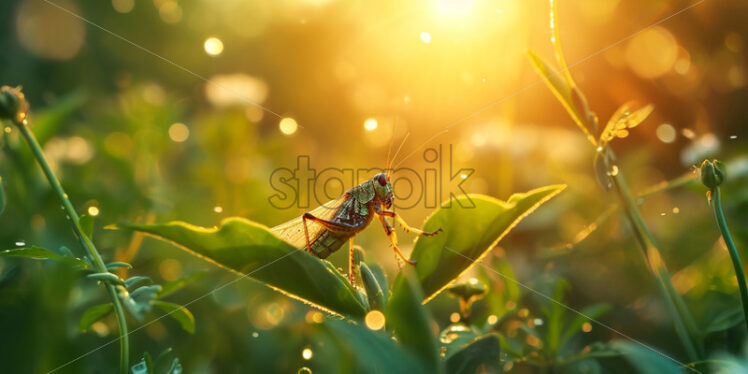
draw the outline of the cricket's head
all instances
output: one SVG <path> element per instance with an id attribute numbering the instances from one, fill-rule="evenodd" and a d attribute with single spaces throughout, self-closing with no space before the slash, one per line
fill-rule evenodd
<path id="1" fill-rule="evenodd" d="M 375 194 L 375 199 L 383 206 L 387 209 L 391 208 L 393 201 L 393 191 L 389 176 L 384 173 L 376 174 L 372 180 L 372 185 L 374 186 Z"/>

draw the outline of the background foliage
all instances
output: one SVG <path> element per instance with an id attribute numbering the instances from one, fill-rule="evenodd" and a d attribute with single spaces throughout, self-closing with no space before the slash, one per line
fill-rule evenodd
<path id="1" fill-rule="evenodd" d="M 52 1 L 182 66 L 167 63 L 41 0 L 0 2 L 0 83 L 23 86 L 33 112 L 33 130 L 79 212 L 97 213 L 92 234 L 107 262 L 126 261 L 134 267 L 113 270 L 119 277 L 148 276 L 162 286 L 161 301 L 184 305 L 237 277 L 171 245 L 128 231 L 102 230 L 105 225 L 121 222 L 153 223 L 180 220 L 211 228 L 226 217 L 238 216 L 271 226 L 299 215 L 304 209 L 275 209 L 268 201 L 270 172 L 279 167 L 295 168 L 297 155 L 309 155 L 315 168 L 383 166 L 388 147 L 410 133 L 400 157 L 412 154 L 402 165 L 423 170 L 422 142 L 459 120 L 426 146 L 452 148 L 454 166 L 476 169 L 465 184 L 466 191 L 508 199 L 511 193 L 563 182 L 568 189 L 517 226 L 501 243 L 462 279 L 476 278 L 488 287 L 486 296 L 473 302 L 468 320 L 461 316 L 458 300 L 443 292 L 418 312 L 433 320 L 437 348 L 455 340 L 485 336 L 475 349 L 501 343 L 500 369 L 531 373 L 551 362 L 564 362 L 567 371 L 673 370 L 672 363 L 628 343 L 619 335 L 585 320 L 488 269 L 507 275 L 679 360 L 687 360 L 624 217 L 609 208 L 617 199 L 599 187 L 592 162 L 594 151 L 535 73 L 523 50 L 530 48 L 547 61 L 553 61 L 546 1 L 475 1 L 465 10 L 447 1 L 378 2 L 310 1 Z M 607 119 L 627 100 L 654 104 L 654 113 L 626 138 L 611 141 L 634 193 L 687 174 L 705 157 L 725 160 L 729 176 L 722 188 L 725 209 L 738 249 L 748 248 L 748 159 L 746 155 L 747 82 L 745 1 L 707 1 L 610 48 L 606 47 L 691 4 L 683 1 L 589 1 L 561 2 L 562 36 L 571 73 L 600 119 Z M 314 309 L 245 278 L 189 305 L 195 328 L 190 334 L 190 317 L 160 319 L 131 334 L 132 365 L 147 351 L 160 368 L 168 369 L 176 356 L 186 372 L 295 372 L 304 366 L 315 372 L 358 372 L 362 357 L 388 355 L 399 366 L 380 368 L 385 371 L 423 368 L 420 354 L 394 345 L 386 333 L 321 317 Z M 86 309 L 106 302 L 99 286 L 66 263 L 1 257 L 0 268 L 0 357 L 7 372 L 47 372 L 117 337 L 113 314 L 83 327 L 80 320 Z M 648 196 L 640 207 L 673 277 L 673 284 L 692 310 L 711 359 L 743 357 L 743 330 L 734 273 L 701 185 L 691 182 Z M 60 207 L 16 129 L 2 131 L 0 165 L 5 206 L 0 219 L 0 249 L 30 245 L 82 254 Z M 380 227 L 372 227 L 357 237 L 369 264 L 379 264 L 392 285 L 399 271 Z M 60 372 L 110 372 L 119 358 L 115 343 L 64 367 Z M 302 127 L 289 136 L 278 129 L 279 117 L 227 95 L 184 69 L 236 90 L 282 116 L 292 116 Z M 400 213 L 418 227 L 433 210 L 419 204 Z M 225 48 L 216 56 L 207 55 L 204 43 L 210 36 L 219 38 Z M 334 266 L 346 267 L 346 252 L 340 251 L 329 258 Z M 412 249 L 412 236 L 400 233 L 406 253 Z M 644 358 L 630 362 L 609 349 Z M 144 318 L 147 323 L 164 314 L 156 308 Z M 372 132 L 362 126 L 371 117 L 378 123 Z M 165 292 L 177 283 L 185 285 L 177 293 Z M 314 353 L 308 361 L 301 353 L 307 348 Z"/>

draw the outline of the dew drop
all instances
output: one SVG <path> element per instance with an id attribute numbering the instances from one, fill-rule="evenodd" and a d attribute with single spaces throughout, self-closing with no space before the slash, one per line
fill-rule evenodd
<path id="1" fill-rule="evenodd" d="M 301 367 L 297 372 L 297 374 L 312 374 L 312 370 L 310 368 L 306 367 Z"/>
<path id="2" fill-rule="evenodd" d="M 254 338 L 258 338 L 259 335 L 258 332 L 257 333 L 256 331 L 252 333 L 252 337 Z"/>
<path id="3" fill-rule="evenodd" d="M 18 247 L 23 247 L 27 244 L 23 241 L 16 241 L 15 244 Z"/>

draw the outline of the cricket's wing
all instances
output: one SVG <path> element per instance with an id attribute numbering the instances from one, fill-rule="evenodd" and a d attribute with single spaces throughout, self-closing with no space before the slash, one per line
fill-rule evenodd
<path id="1" fill-rule="evenodd" d="M 271 228 L 270 231 L 277 236 L 292 245 L 298 248 L 306 248 L 306 239 L 304 231 L 303 215 L 296 218 Z M 308 213 L 318 218 L 325 220 L 331 220 L 338 211 L 340 207 L 347 199 L 347 195 L 346 194 L 336 199 L 330 201 L 316 208 Z M 307 225 L 310 243 L 312 242 L 325 230 L 323 226 L 318 223 L 311 221 L 307 221 Z"/>

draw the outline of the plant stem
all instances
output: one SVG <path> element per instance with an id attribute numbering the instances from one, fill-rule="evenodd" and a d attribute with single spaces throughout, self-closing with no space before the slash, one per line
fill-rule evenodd
<path id="1" fill-rule="evenodd" d="M 748 329 L 748 288 L 741 260 L 739 254 L 727 225 L 721 201 L 720 187 L 716 187 L 711 190 L 712 204 L 716 221 L 721 232 L 722 236 L 730 254 L 735 270 L 736 275 L 740 292 L 742 305 L 746 324 Z"/>
<path id="2" fill-rule="evenodd" d="M 642 250 L 646 262 L 656 281 L 665 301 L 677 333 L 690 359 L 694 361 L 700 358 L 699 350 L 694 342 L 694 336 L 699 336 L 699 331 L 684 301 L 672 284 L 670 275 L 657 247 L 653 236 L 647 227 L 639 211 L 638 206 L 631 193 L 620 169 L 616 174 L 610 176 L 620 200 L 626 216 L 630 223 L 636 239 Z M 613 169 L 608 160 L 615 159 L 615 155 L 610 148 L 606 146 L 604 158 L 607 170 Z"/>
<path id="3" fill-rule="evenodd" d="M 96 271 L 101 272 L 108 272 L 106 266 L 95 246 L 89 237 L 80 229 L 79 217 L 68 197 L 49 165 L 37 140 L 26 124 L 15 120 L 14 122 L 29 145 L 49 183 L 61 201 L 63 207 L 72 223 L 71 225 L 75 233 L 81 244 L 93 261 Z M 125 313 L 118 296 L 115 286 L 107 283 L 105 286 L 113 303 L 118 323 L 120 338 L 120 374 L 127 374 L 129 367 L 129 341 Z"/>

